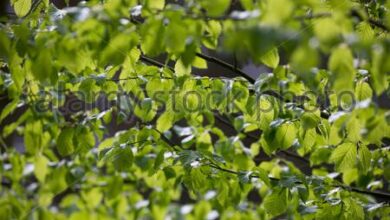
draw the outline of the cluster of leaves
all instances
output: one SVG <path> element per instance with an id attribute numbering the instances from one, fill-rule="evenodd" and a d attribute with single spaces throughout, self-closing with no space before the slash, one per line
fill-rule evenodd
<path id="1" fill-rule="evenodd" d="M 390 176 L 390 154 L 385 142 L 390 136 L 390 111 L 377 100 L 389 91 L 390 51 L 388 1 L 318 0 L 266 0 L 262 1 L 240 0 L 242 10 L 229 12 L 231 0 L 190 0 L 178 3 L 161 0 L 122 0 L 90 1 L 79 6 L 59 10 L 45 1 L 14 0 L 10 2 L 19 18 L 10 18 L 0 25 L 0 91 L 10 102 L 1 112 L 0 120 L 14 118 L 1 131 L 2 139 L 16 133 L 23 136 L 24 148 L 21 152 L 2 143 L 0 219 L 22 218 L 57 219 L 153 218 L 226 219 L 266 219 L 280 216 L 302 219 L 347 219 L 386 218 L 390 214 L 388 189 Z M 270 71 L 253 79 L 234 66 L 203 54 L 204 49 L 233 53 L 240 57 L 269 67 Z M 92 107 L 68 115 L 62 110 L 69 100 L 77 98 Z M 194 69 L 208 69 L 208 61 L 221 65 L 220 71 L 207 78 L 193 75 Z M 280 153 L 294 156 L 311 169 L 310 175 L 298 169 L 296 163 L 282 157 Z M 96 105 L 102 91 L 111 104 L 105 110 Z M 122 125 L 128 123 L 126 129 L 110 133 L 111 124 Z M 237 74 L 236 78 L 225 78 L 220 76 L 227 68 Z M 229 135 L 219 127 L 222 123 L 236 131 Z M 290 98 L 271 91 L 284 91 L 295 96 Z M 257 160 L 262 153 L 265 160 Z M 319 97 L 324 97 L 325 102 L 319 102 Z M 14 111 L 22 112 L 16 118 Z M 132 97 L 128 103 L 125 97 Z"/>

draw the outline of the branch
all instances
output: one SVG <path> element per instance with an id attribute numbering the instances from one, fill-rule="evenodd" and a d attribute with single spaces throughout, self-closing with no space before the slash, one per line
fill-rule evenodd
<path id="1" fill-rule="evenodd" d="M 330 13 L 325 12 L 323 13 L 314 14 L 310 13 L 306 15 L 299 16 L 295 16 L 294 19 L 299 20 L 312 19 L 321 18 L 325 18 L 330 17 L 333 15 Z"/>
<path id="2" fill-rule="evenodd" d="M 148 63 L 155 66 L 162 68 L 165 67 L 169 69 L 174 72 L 174 69 L 173 68 L 169 66 L 159 62 L 151 58 L 147 57 L 143 55 L 141 55 L 139 59 L 140 60 L 146 63 Z"/>
<path id="3" fill-rule="evenodd" d="M 306 163 L 309 163 L 310 165 L 310 161 L 309 161 L 305 158 L 292 152 L 290 152 L 286 150 L 282 150 L 278 152 L 281 152 L 287 155 L 298 159 Z M 222 122 L 226 125 L 234 129 L 234 126 L 230 123 L 218 115 L 215 115 L 215 116 L 218 120 Z M 258 138 L 250 134 L 246 133 L 245 134 L 246 136 L 250 138 L 254 141 L 258 141 Z"/>
<path id="4" fill-rule="evenodd" d="M 389 28 L 384 24 L 382 22 L 369 17 L 366 19 L 365 20 L 364 16 L 359 13 L 356 9 L 352 9 L 350 13 L 351 16 L 354 17 L 358 18 L 361 21 L 366 21 L 371 25 L 380 29 L 381 29 L 386 32 L 389 32 Z"/>
<path id="5" fill-rule="evenodd" d="M 255 83 L 255 80 L 246 73 L 232 65 L 226 62 L 215 57 L 210 56 L 197 52 L 196 55 L 197 56 L 209 62 L 211 62 L 221 66 L 232 71 L 233 72 L 246 79 L 251 83 Z"/>
<path id="6" fill-rule="evenodd" d="M 383 198 L 388 200 L 389 202 L 390 200 L 390 193 L 378 191 L 371 191 L 360 189 L 355 187 L 351 187 L 341 184 L 339 184 L 334 186 L 339 187 L 340 187 L 348 191 L 355 192 L 363 194 L 370 195 L 377 197 Z M 238 171 L 236 171 L 220 167 L 220 166 L 214 163 L 211 163 L 210 166 L 223 172 L 229 173 L 231 174 L 238 175 L 241 173 Z M 248 177 L 259 179 L 260 177 L 258 175 L 252 174 Z M 272 177 L 267 177 L 271 180 L 276 181 L 280 181 L 280 179 Z M 304 184 L 300 181 L 296 181 L 295 184 Z"/>

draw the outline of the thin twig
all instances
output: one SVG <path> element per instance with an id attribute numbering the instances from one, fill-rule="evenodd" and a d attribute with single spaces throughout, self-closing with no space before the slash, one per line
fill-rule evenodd
<path id="1" fill-rule="evenodd" d="M 281 152 L 289 156 L 294 157 L 306 163 L 311 163 L 307 159 L 296 154 L 292 152 L 286 150 L 282 150 L 278 152 Z M 234 129 L 234 126 L 230 123 L 218 115 L 215 115 L 215 116 L 218 120 L 222 122 L 226 125 Z M 260 139 L 250 134 L 246 133 L 245 134 L 246 136 L 250 138 L 254 141 L 258 141 Z"/>
<path id="2" fill-rule="evenodd" d="M 246 79 L 251 83 L 255 83 L 255 80 L 246 73 L 239 69 L 236 69 L 235 66 L 232 65 L 215 57 L 210 56 L 197 52 L 196 55 L 197 56 L 209 62 L 211 62 L 219 65 L 234 72 L 242 77 Z"/>
<path id="3" fill-rule="evenodd" d="M 151 58 L 147 57 L 143 55 L 141 55 L 139 59 L 144 62 L 147 63 L 151 64 L 158 67 L 163 68 L 165 67 L 171 70 L 171 71 L 175 71 L 174 70 L 172 67 L 165 65 L 164 64 L 157 61 Z"/>

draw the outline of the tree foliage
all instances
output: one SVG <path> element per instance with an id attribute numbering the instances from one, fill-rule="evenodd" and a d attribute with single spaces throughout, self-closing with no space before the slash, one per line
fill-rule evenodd
<path id="1" fill-rule="evenodd" d="M 384 0 L 370 1 L 336 0 L 222 0 L 176 1 L 154 0 L 113 0 L 84 2 L 75 7 L 58 9 L 47 1 L 11 0 L 11 4 L 18 18 L 4 18 L 0 30 L 0 95 L 10 102 L 1 111 L 0 119 L 3 123 L 0 140 L 2 145 L 1 166 L 0 219 L 163 219 L 167 217 L 175 219 L 260 219 L 283 218 L 312 219 L 360 219 L 387 218 L 390 214 L 389 202 L 390 156 L 388 143 L 390 136 L 390 111 L 388 105 L 390 61 L 389 12 L 390 2 Z M 223 53 L 267 67 L 267 71 L 254 78 L 237 66 L 206 54 L 205 51 Z M 23 136 L 23 150 L 18 150 L 2 141 L 11 135 Z M 194 74 L 212 65 L 219 65 L 218 71 L 206 77 Z M 233 73 L 236 77 L 226 77 L 224 71 Z M 226 126 L 235 132 L 226 133 Z M 112 126 L 123 128 L 112 131 Z M 240 6 L 232 10 L 234 3 Z"/>

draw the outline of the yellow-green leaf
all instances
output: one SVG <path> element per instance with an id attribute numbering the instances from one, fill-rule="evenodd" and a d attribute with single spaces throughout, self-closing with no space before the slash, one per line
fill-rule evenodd
<path id="1" fill-rule="evenodd" d="M 32 0 L 13 0 L 12 3 L 14 9 L 17 16 L 20 17 L 26 16 L 29 12 L 31 8 L 32 2 Z"/>

